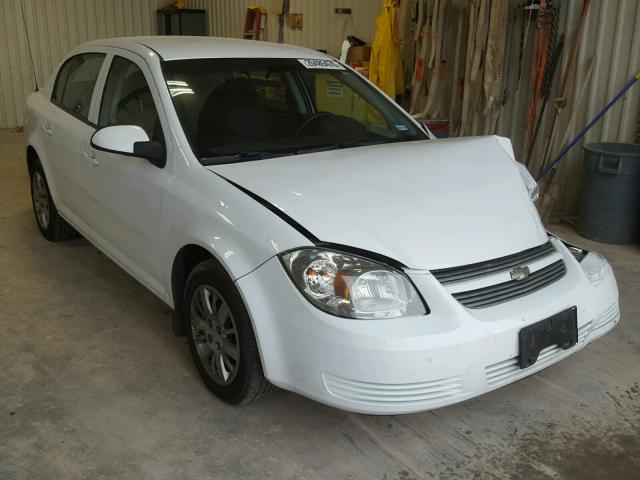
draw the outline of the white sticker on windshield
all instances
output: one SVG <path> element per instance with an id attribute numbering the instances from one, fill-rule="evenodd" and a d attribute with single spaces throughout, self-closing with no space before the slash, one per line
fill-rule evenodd
<path id="1" fill-rule="evenodd" d="M 304 66 L 309 69 L 323 69 L 344 70 L 344 68 L 338 61 L 329 59 L 298 59 L 299 62 Z"/>

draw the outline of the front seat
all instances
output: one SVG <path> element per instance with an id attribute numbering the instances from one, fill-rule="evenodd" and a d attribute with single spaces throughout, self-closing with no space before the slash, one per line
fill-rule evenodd
<path id="1" fill-rule="evenodd" d="M 238 77 L 230 79 L 212 91 L 204 103 L 199 115 L 197 141 L 200 156 L 205 156 L 209 152 L 219 146 L 238 143 L 245 141 L 262 141 L 276 138 L 280 133 L 278 126 L 279 119 L 265 107 L 260 105 L 258 96 L 252 83 L 248 78 Z"/>

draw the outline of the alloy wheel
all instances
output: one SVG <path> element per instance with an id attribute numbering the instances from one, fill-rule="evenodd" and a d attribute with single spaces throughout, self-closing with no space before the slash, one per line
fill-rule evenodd
<path id="1" fill-rule="evenodd" d="M 41 228 L 45 230 L 48 228 L 50 220 L 50 213 L 48 193 L 45 181 L 41 173 L 37 171 L 33 173 L 32 182 L 32 189 L 34 208 L 37 220 Z"/>
<path id="2" fill-rule="evenodd" d="M 240 353 L 238 332 L 233 315 L 226 301 L 216 289 L 208 285 L 200 285 L 193 294 L 190 307 L 191 329 L 194 344 L 199 358 L 203 366 L 213 381 L 220 386 L 227 386 L 234 380 L 237 374 L 240 360 Z"/>

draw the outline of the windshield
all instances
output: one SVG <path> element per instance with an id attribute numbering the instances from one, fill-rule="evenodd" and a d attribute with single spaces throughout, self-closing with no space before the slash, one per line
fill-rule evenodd
<path id="1" fill-rule="evenodd" d="M 268 158 L 278 156 L 375 144 L 426 139 L 427 135 L 394 105 L 357 75 L 333 61 L 285 59 L 200 59 L 167 61 L 163 63 L 164 76 L 181 124 L 195 154 L 204 165 Z"/>

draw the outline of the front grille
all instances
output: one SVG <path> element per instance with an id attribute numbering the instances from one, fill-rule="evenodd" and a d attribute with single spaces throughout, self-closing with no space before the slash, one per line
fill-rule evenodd
<path id="1" fill-rule="evenodd" d="M 487 261 L 456 267 L 430 271 L 440 283 L 445 284 L 464 281 L 498 272 L 512 269 L 512 268 L 524 265 L 549 255 L 556 251 L 550 241 L 537 247 L 531 248 L 515 254 Z"/>
<path id="2" fill-rule="evenodd" d="M 543 288 L 558 280 L 565 275 L 566 269 L 563 261 L 559 260 L 530 274 L 526 279 L 520 280 L 513 280 L 477 289 L 452 294 L 454 298 L 467 308 L 480 308 L 487 307 L 527 295 Z"/>

